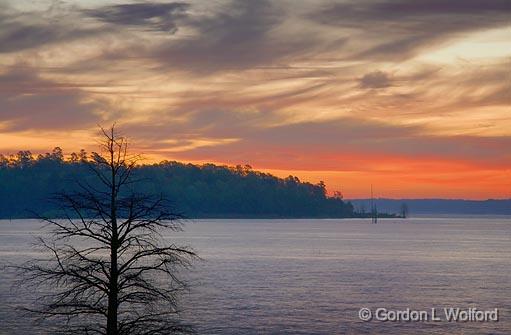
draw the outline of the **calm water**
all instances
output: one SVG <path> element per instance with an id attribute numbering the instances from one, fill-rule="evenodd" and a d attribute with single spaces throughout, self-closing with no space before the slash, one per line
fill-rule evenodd
<path id="1" fill-rule="evenodd" d="M 504 218 L 443 218 L 435 219 L 421 218 L 402 220 L 383 220 L 377 225 L 372 225 L 366 220 L 201 220 L 188 224 L 185 233 L 167 237 L 179 243 L 191 244 L 204 260 L 198 264 L 190 275 L 193 282 L 192 292 L 186 297 L 185 318 L 196 325 L 199 334 L 468 334 L 511 334 L 511 220 Z M 490 309 L 499 308 L 499 322 L 390 322 L 376 321 L 364 322 L 358 319 L 358 310 L 363 307 L 371 308 L 430 310 L 434 307 L 443 318 L 443 307 Z M 30 220 L 0 221 L 0 256 L 3 261 L 18 262 L 32 257 L 29 250 L 34 235 L 40 234 L 38 222 Z M 37 334 L 12 308 L 24 300 L 11 290 L 12 274 L 4 271 L 0 276 L 0 334 Z"/>

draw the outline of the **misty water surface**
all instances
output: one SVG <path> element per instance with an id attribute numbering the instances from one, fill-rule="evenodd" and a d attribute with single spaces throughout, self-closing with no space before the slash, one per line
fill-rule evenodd
<path id="1" fill-rule="evenodd" d="M 511 220 L 504 218 L 420 218 L 401 220 L 381 220 L 378 225 L 372 225 L 366 220 L 201 220 L 188 222 L 186 232 L 165 236 L 177 244 L 191 244 L 203 259 L 189 275 L 192 283 L 192 292 L 184 297 L 184 319 L 196 325 L 199 334 L 491 334 L 510 334 L 511 327 Z M 487 309 L 500 308 L 500 322 L 476 322 L 455 323 L 441 322 L 364 322 L 358 319 L 358 311 L 361 307 L 396 309 L 425 309 L 450 307 Z M 34 235 L 41 234 L 39 222 L 32 220 L 0 221 L 0 256 L 3 262 L 17 263 L 35 256 L 29 250 Z M 4 270 L 0 276 L 0 334 L 43 334 L 44 330 L 34 328 L 12 308 L 27 299 L 11 289 L 13 273 Z"/>

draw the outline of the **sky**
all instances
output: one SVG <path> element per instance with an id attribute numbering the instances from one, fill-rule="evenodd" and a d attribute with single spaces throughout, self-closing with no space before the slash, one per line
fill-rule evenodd
<path id="1" fill-rule="evenodd" d="M 383 0 L 333 1 L 329 0 L 233 1 L 110 1 L 106 0 L 56 1 L 0 0 L 0 152 L 7 154 L 27 149 L 39 154 L 59 145 L 66 152 L 97 149 L 98 125 L 108 126 L 115 122 L 132 143 L 133 150 L 144 154 L 148 162 L 174 160 L 198 163 L 243 164 L 281 176 L 294 175 L 305 181 L 327 183 L 328 192 L 341 191 L 346 198 L 368 198 L 372 183 L 377 197 L 402 198 L 457 198 L 474 199 L 511 198 L 511 1 L 505 0 Z"/>

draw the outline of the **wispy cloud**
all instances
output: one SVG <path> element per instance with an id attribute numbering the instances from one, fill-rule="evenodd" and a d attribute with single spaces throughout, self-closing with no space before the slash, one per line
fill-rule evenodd
<path id="1" fill-rule="evenodd" d="M 392 82 L 392 80 L 390 76 L 386 73 L 381 71 L 373 71 L 375 72 L 368 73 L 363 76 L 360 80 L 360 84 L 362 88 L 383 88 L 391 86 Z"/>
<path id="2" fill-rule="evenodd" d="M 97 19 L 104 22 L 116 25 L 138 27 L 144 30 L 175 33 L 178 28 L 176 21 L 186 16 L 186 11 L 190 4 L 177 2 L 165 3 L 156 3 L 142 2 L 140 3 L 134 3 L 113 5 L 109 5 L 98 8 L 83 11 L 86 15 Z"/>
<path id="3" fill-rule="evenodd" d="M 311 18 L 326 25 L 354 30 L 363 41 L 365 45 L 361 50 L 351 55 L 358 58 L 363 57 L 374 59 L 393 59 L 398 60 L 412 57 L 422 50 L 442 43 L 470 32 L 509 25 L 509 16 L 511 12 L 511 4 L 505 0 L 493 0 L 483 1 L 471 0 L 465 1 L 461 0 L 447 1 L 442 0 L 396 1 L 376 1 L 362 0 L 355 3 L 336 3 L 327 5 L 322 9 L 313 14 Z"/>
<path id="4" fill-rule="evenodd" d="M 81 27 L 71 24 L 67 24 L 51 18 L 42 18 L 36 13 L 18 13 L 5 9 L 5 12 L 0 12 L 0 53 L 9 53 L 32 49 L 46 45 L 72 41 L 103 32 L 103 30 L 91 28 Z"/>
<path id="5" fill-rule="evenodd" d="M 100 103 L 89 100 L 84 92 L 72 85 L 59 84 L 39 77 L 33 68 L 19 65 L 0 74 L 0 119 L 4 124 L 2 131 L 12 132 L 30 130 L 83 129 L 95 124 L 101 119 L 98 113 L 101 107 Z"/>

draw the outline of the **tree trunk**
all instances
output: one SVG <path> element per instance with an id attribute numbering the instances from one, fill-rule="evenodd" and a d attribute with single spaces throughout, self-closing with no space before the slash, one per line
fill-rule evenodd
<path id="1" fill-rule="evenodd" d="M 111 163 L 111 183 L 112 181 L 111 190 L 111 230 L 112 238 L 110 247 L 111 251 L 110 260 L 111 260 L 110 269 L 108 302 L 107 323 L 107 335 L 118 335 L 118 328 L 117 330 L 118 323 L 118 261 L 117 257 L 118 245 L 118 235 L 116 211 L 116 172 L 114 159 L 113 136 L 113 132 L 110 152 L 111 156 L 110 165 Z"/>
<path id="2" fill-rule="evenodd" d="M 112 230 L 116 233 L 112 236 L 111 255 L 111 263 L 110 272 L 109 289 L 108 304 L 107 327 L 107 335 L 118 335 L 117 326 L 118 302 L 118 276 L 117 253 L 117 225 L 115 217 L 112 221 Z"/>

